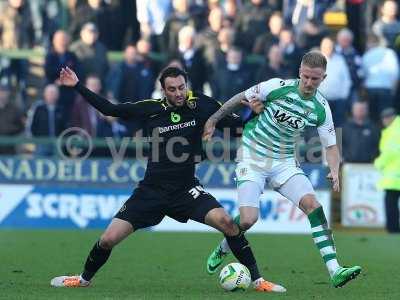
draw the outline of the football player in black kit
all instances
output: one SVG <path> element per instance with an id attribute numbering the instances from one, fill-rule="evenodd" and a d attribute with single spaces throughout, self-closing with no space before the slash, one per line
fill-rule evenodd
<path id="1" fill-rule="evenodd" d="M 209 117 L 220 108 L 218 102 L 202 94 L 194 93 L 188 90 L 186 73 L 179 68 L 168 67 L 161 74 L 160 81 L 164 95 L 162 100 L 145 100 L 132 103 L 114 104 L 87 89 L 79 80 L 75 73 L 70 68 L 63 68 L 60 73 L 60 84 L 72 87 L 83 96 L 83 98 L 104 115 L 134 120 L 143 119 L 148 130 L 158 143 L 151 142 L 150 156 L 144 178 L 116 215 L 100 238 L 94 245 L 88 256 L 82 273 L 77 276 L 61 276 L 51 279 L 51 285 L 58 287 L 84 287 L 89 285 L 96 272 L 100 269 L 110 256 L 112 248 L 136 230 L 157 225 L 166 215 L 180 222 L 186 222 L 190 219 L 211 226 L 224 234 L 233 253 L 240 263 L 244 264 L 250 271 L 254 288 L 259 291 L 286 291 L 282 286 L 264 280 L 259 273 L 254 255 L 242 231 L 211 194 L 205 192 L 195 176 L 195 164 L 202 150 L 202 135 L 203 125 Z M 228 127 L 235 129 L 242 126 L 240 119 L 230 115 L 218 124 L 221 128 Z"/>

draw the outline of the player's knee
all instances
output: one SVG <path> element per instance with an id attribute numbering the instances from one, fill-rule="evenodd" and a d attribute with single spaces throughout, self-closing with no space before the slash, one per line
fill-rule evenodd
<path id="1" fill-rule="evenodd" d="M 241 216 L 240 223 L 240 228 L 245 231 L 249 229 L 257 222 L 258 218 L 258 216 Z"/>
<path id="2" fill-rule="evenodd" d="M 314 194 L 308 194 L 304 196 L 303 196 L 301 200 L 300 201 L 299 206 L 305 214 L 308 214 L 315 210 L 316 208 L 321 207 L 321 205 L 317 200 Z"/>
<path id="3" fill-rule="evenodd" d="M 100 241 L 100 246 L 105 249 L 111 249 L 118 243 L 119 239 L 118 234 L 117 234 L 114 232 L 106 232 L 101 236 Z"/>
<path id="4" fill-rule="evenodd" d="M 219 217 L 219 222 L 218 222 L 222 232 L 226 235 L 231 236 L 238 234 L 239 229 L 238 231 L 237 225 L 236 225 L 231 217 L 227 215 L 226 215 Z"/>

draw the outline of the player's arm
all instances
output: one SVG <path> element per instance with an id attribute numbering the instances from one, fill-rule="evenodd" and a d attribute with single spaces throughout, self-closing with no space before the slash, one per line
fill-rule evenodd
<path id="1" fill-rule="evenodd" d="M 74 71 L 67 67 L 61 69 L 60 76 L 60 83 L 66 86 L 72 87 L 87 101 L 95 108 L 103 114 L 107 116 L 120 117 L 124 118 L 133 117 L 139 117 L 143 115 L 145 111 L 142 107 L 142 101 L 135 103 L 114 104 L 97 94 L 91 91 L 81 84 L 77 76 Z"/>
<path id="2" fill-rule="evenodd" d="M 237 94 L 230 99 L 221 106 L 221 108 L 212 115 L 210 117 L 207 121 L 204 126 L 203 135 L 203 139 L 209 141 L 212 137 L 215 130 L 215 128 L 218 122 L 226 116 L 230 114 L 239 107 L 242 103 L 242 101 L 246 100 L 244 92 L 240 92 L 242 93 Z"/>
<path id="3" fill-rule="evenodd" d="M 284 81 L 278 78 L 275 78 L 270 80 L 260 83 L 252 87 L 245 91 L 239 93 L 234 96 L 222 105 L 222 107 L 209 118 L 204 126 L 203 137 L 204 140 L 210 140 L 215 130 L 216 125 L 221 119 L 235 111 L 239 106 L 249 102 L 250 108 L 253 102 L 257 101 L 265 102 L 266 99 L 269 93 L 275 89 L 284 85 Z"/>
<path id="4" fill-rule="evenodd" d="M 340 191 L 339 171 L 341 159 L 339 150 L 337 146 L 336 139 L 336 135 L 335 131 L 331 112 L 328 104 L 325 100 L 324 104 L 325 114 L 325 119 L 323 123 L 319 126 L 317 128 L 322 144 L 326 151 L 326 157 L 328 165 L 330 171 L 327 177 L 332 183 L 333 191 Z"/>
<path id="5" fill-rule="evenodd" d="M 220 120 L 216 123 L 216 127 L 221 131 L 229 127 L 231 134 L 235 136 L 241 133 L 238 129 L 243 127 L 243 123 L 242 118 L 232 113 L 225 116 Z M 221 103 L 213 98 L 207 96 L 203 94 L 199 97 L 202 99 L 199 103 L 201 107 L 200 113 L 203 120 L 206 120 L 223 106 Z"/>
<path id="6" fill-rule="evenodd" d="M 224 117 L 216 124 L 216 128 L 222 131 L 227 128 L 231 129 L 230 130 L 230 135 L 235 136 L 241 135 L 241 128 L 242 130 L 244 124 L 242 120 L 238 115 L 232 113 Z"/>
<path id="7" fill-rule="evenodd" d="M 241 136 L 242 134 L 245 123 L 248 119 L 244 120 L 239 116 L 234 113 L 232 113 L 224 117 L 216 124 L 216 128 L 222 131 L 226 128 L 230 128 L 230 135 L 236 137 Z M 256 100 L 258 101 L 247 102 L 249 101 L 242 101 L 242 104 L 247 106 L 251 109 L 253 113 L 252 116 L 254 117 L 256 115 L 260 114 L 264 109 L 264 104 L 260 101 Z M 218 110 L 221 106 L 221 104 L 217 103 L 219 107 L 215 110 Z"/>
<path id="8" fill-rule="evenodd" d="M 333 146 L 326 147 L 326 157 L 328 165 L 330 169 L 330 173 L 326 176 L 332 183 L 332 187 L 334 191 L 338 192 L 340 189 L 339 175 L 339 171 L 341 159 L 339 151 L 337 145 L 331 145 Z"/>
<path id="9" fill-rule="evenodd" d="M 222 131 L 228 128 L 230 129 L 230 135 L 235 136 L 241 136 L 243 127 L 244 126 L 244 122 L 241 117 L 233 113 L 230 113 L 222 118 L 216 125 L 216 128 Z M 206 101 L 202 101 L 202 112 L 206 120 L 213 114 L 221 108 L 222 104 L 214 99 L 205 95 L 200 96 Z M 255 115 L 260 114 L 264 108 L 264 104 L 260 101 L 252 101 L 254 102 L 243 101 L 242 105 L 243 104 L 247 106 L 252 110 Z"/>

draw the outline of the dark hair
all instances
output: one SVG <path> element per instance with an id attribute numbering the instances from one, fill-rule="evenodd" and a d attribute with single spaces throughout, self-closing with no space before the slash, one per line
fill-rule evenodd
<path id="1" fill-rule="evenodd" d="M 167 77 L 171 77 L 175 78 L 179 76 L 183 76 L 185 80 L 186 83 L 187 81 L 187 73 L 183 70 L 179 68 L 175 67 L 166 67 L 161 73 L 161 75 L 159 80 L 161 84 L 162 88 L 165 88 L 165 80 Z"/>

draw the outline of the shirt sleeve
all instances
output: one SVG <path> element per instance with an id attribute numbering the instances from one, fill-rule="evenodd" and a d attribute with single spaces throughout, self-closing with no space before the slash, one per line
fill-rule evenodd
<path id="1" fill-rule="evenodd" d="M 79 82 L 75 87 L 75 89 L 84 99 L 95 108 L 103 114 L 107 116 L 120 117 L 125 119 L 130 118 L 143 118 L 149 115 L 158 113 L 162 107 L 157 100 L 148 100 L 138 101 L 134 103 L 129 102 L 120 104 L 114 104 L 105 98 L 91 91 Z"/>
<path id="2" fill-rule="evenodd" d="M 325 148 L 331 146 L 336 145 L 336 135 L 333 120 L 331 111 L 329 105 L 327 101 L 326 100 L 323 106 L 325 109 L 325 120 L 321 125 L 317 127 L 317 129 L 321 142 L 321 143 Z"/>
<path id="3" fill-rule="evenodd" d="M 281 87 L 285 86 L 285 81 L 279 78 L 274 78 L 267 81 L 265 81 L 251 87 L 245 91 L 245 95 L 246 99 L 250 102 L 255 100 L 259 100 L 263 102 L 265 102 L 268 95 L 274 90 Z"/>

